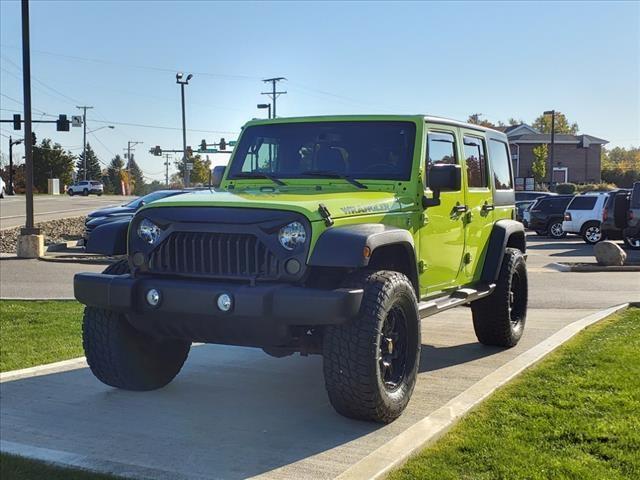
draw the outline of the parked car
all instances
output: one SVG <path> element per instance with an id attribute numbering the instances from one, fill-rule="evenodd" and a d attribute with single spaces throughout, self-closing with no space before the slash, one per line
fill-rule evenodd
<path id="1" fill-rule="evenodd" d="M 535 200 L 543 197 L 557 195 L 551 192 L 531 191 L 519 191 L 515 193 L 515 198 L 516 202 L 522 201 Z"/>
<path id="2" fill-rule="evenodd" d="M 524 215 L 527 210 L 535 203 L 535 200 L 527 200 L 525 201 L 516 201 L 515 205 L 516 209 L 516 220 L 522 223 L 524 223 Z"/>
<path id="3" fill-rule="evenodd" d="M 635 182 L 632 191 L 629 201 L 629 207 L 627 211 L 627 217 L 623 232 L 623 238 L 626 245 L 630 248 L 636 250 L 640 249 L 640 182 Z"/>
<path id="4" fill-rule="evenodd" d="M 535 203 L 529 210 L 528 228 L 532 229 L 539 235 L 548 235 L 555 239 L 563 238 L 566 234 L 562 227 L 565 209 L 569 203 L 574 197 L 573 195 L 556 195 L 538 199 Z"/>
<path id="5" fill-rule="evenodd" d="M 0 176 L 0 198 L 4 198 L 5 194 L 6 186 L 4 181 Z"/>
<path id="6" fill-rule="evenodd" d="M 596 194 L 588 194 L 575 196 L 569 203 L 564 213 L 564 220 L 562 223 L 562 228 L 565 233 L 579 234 L 587 244 L 594 244 L 602 240 L 601 223 L 603 209 L 608 197 L 608 193 L 598 193 Z"/>
<path id="7" fill-rule="evenodd" d="M 119 226 L 101 238 L 112 238 L 111 253 L 128 256 L 100 273 L 77 273 L 74 278 L 75 297 L 86 306 L 83 318 L 83 344 L 89 368 L 100 381 L 113 387 L 142 391 L 163 388 L 179 373 L 194 341 L 257 347 L 274 356 L 321 354 L 328 398 L 338 413 L 356 419 L 389 423 L 402 414 L 414 390 L 421 357 L 420 319 L 459 305 L 470 304 L 476 338 L 483 344 L 513 348 L 519 341 L 525 329 L 528 291 L 525 236 L 522 224 L 513 220 L 515 202 L 507 136 L 494 130 L 429 116 L 371 116 L 317 117 L 252 121 L 245 125 L 229 167 L 216 167 L 214 189 L 157 201 L 137 211 L 128 229 Z M 428 223 L 417 219 L 429 212 Z M 271 152 L 275 161 L 264 162 Z"/>
<path id="8" fill-rule="evenodd" d="M 95 194 L 99 196 L 103 195 L 104 187 L 101 182 L 92 180 L 84 180 L 76 183 L 68 187 L 67 192 L 69 196 L 80 195 L 87 196 L 90 194 Z"/>
<path id="9" fill-rule="evenodd" d="M 617 226 L 615 220 L 615 205 L 622 201 L 627 205 L 629 204 L 631 192 L 631 189 L 619 189 L 608 192 L 606 201 L 602 210 L 601 229 L 603 239 L 614 240 L 622 240 L 624 226 Z M 623 197 L 621 201 L 617 197 Z"/>
<path id="10" fill-rule="evenodd" d="M 84 242 L 85 250 L 89 253 L 101 253 L 94 250 L 91 240 L 92 233 L 99 227 L 112 222 L 120 222 L 124 221 L 129 222 L 137 210 L 143 206 L 158 200 L 190 191 L 191 190 L 160 190 L 135 199 L 123 205 L 103 208 L 92 212 L 88 215 L 85 221 Z"/>

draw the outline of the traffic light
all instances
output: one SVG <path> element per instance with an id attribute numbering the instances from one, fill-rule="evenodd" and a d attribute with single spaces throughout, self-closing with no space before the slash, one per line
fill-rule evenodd
<path id="1" fill-rule="evenodd" d="M 227 146 L 226 142 L 224 138 L 221 138 L 219 142 L 219 150 L 223 151 L 226 150 L 226 146 Z"/>
<path id="2" fill-rule="evenodd" d="M 186 150 L 187 156 L 187 158 L 191 158 L 193 155 L 193 151 L 191 146 L 187 146 Z"/>
<path id="3" fill-rule="evenodd" d="M 205 139 L 202 139 L 200 146 L 200 150 L 203 151 L 205 151 L 207 148 L 207 144 Z"/>
<path id="4" fill-rule="evenodd" d="M 71 122 L 67 119 L 67 115 L 61 114 L 60 114 L 57 121 L 56 122 L 56 130 L 59 131 L 69 131 L 70 123 Z"/>
<path id="5" fill-rule="evenodd" d="M 150 153 L 154 155 L 155 156 L 161 156 L 162 154 L 162 150 L 160 146 L 156 145 L 154 148 L 150 149 Z"/>
<path id="6" fill-rule="evenodd" d="M 21 130 L 21 115 L 19 114 L 14 114 L 13 117 L 13 126 L 14 130 Z"/>

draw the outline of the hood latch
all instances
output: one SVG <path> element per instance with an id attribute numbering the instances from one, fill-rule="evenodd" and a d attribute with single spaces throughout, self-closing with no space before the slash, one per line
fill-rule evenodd
<path id="1" fill-rule="evenodd" d="M 325 224 L 327 227 L 331 226 L 335 223 L 334 222 L 328 209 L 324 204 L 320 203 L 319 206 L 318 211 L 320 215 L 324 220 Z"/>

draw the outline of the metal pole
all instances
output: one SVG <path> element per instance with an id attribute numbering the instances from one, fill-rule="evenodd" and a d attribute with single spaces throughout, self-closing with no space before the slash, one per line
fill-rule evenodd
<path id="1" fill-rule="evenodd" d="M 271 111 L 271 104 L 268 104 L 268 118 L 270 119 L 272 118 Z"/>
<path id="2" fill-rule="evenodd" d="M 30 44 L 29 21 L 29 4 L 28 0 L 22 0 L 21 6 L 22 20 L 22 45 L 23 67 L 24 124 L 25 128 L 25 134 L 24 143 L 25 147 L 26 187 L 26 223 L 24 228 L 21 233 L 24 235 L 39 234 L 39 229 L 34 228 L 33 184 L 33 156 L 32 133 L 31 93 L 30 70 Z"/>
<path id="3" fill-rule="evenodd" d="M 185 94 L 184 90 L 185 84 L 181 83 L 181 93 L 182 115 L 183 144 L 183 157 L 184 173 L 184 177 L 185 187 L 189 187 L 190 181 L 190 171 L 187 167 L 188 160 L 187 156 L 186 133 L 186 126 L 185 103 Z"/>
<path id="4" fill-rule="evenodd" d="M 551 179 L 550 184 L 553 185 L 554 181 L 553 175 L 554 161 L 554 155 L 555 133 L 555 110 L 552 110 L 551 129 L 551 149 L 550 156 L 551 166 L 550 171 Z"/>
<path id="5" fill-rule="evenodd" d="M 169 177 L 168 173 L 169 163 L 169 159 L 170 155 L 169 154 L 165 154 L 165 164 L 164 162 L 165 168 L 165 185 L 168 186 L 169 184 Z"/>
<path id="6" fill-rule="evenodd" d="M 11 135 L 9 138 L 9 179 L 7 193 L 8 195 L 12 195 L 14 194 L 13 187 L 13 162 L 12 155 L 13 141 Z"/>
<path id="7" fill-rule="evenodd" d="M 272 86 L 273 104 L 273 118 L 276 118 L 276 80 L 273 80 L 272 82 Z"/>
<path id="8" fill-rule="evenodd" d="M 84 173 L 84 179 L 86 182 L 87 178 L 87 169 L 86 148 L 86 108 L 84 108 L 83 117 L 83 159 L 84 167 L 83 165 Z"/>

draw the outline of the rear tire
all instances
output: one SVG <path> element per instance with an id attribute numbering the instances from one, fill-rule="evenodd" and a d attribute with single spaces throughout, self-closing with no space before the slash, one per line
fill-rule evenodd
<path id="1" fill-rule="evenodd" d="M 526 265 L 524 257 L 519 250 L 512 248 L 506 248 L 498 280 L 494 291 L 487 297 L 476 301 L 471 304 L 473 317 L 473 326 L 478 340 L 481 344 L 507 347 L 513 347 L 518 343 L 523 333 L 526 319 L 528 296 L 528 286 Z"/>
<path id="2" fill-rule="evenodd" d="M 74 196 L 74 194 L 73 190 L 69 189 L 67 192 L 70 197 Z"/>
<path id="3" fill-rule="evenodd" d="M 633 237 L 625 236 L 624 239 L 624 243 L 626 247 L 632 250 L 640 250 L 640 237 Z"/>
<path id="4" fill-rule="evenodd" d="M 411 397 L 417 377 L 421 347 L 420 324 L 416 298 L 412 285 L 405 275 L 392 271 L 359 271 L 349 279 L 348 286 L 365 289 L 359 315 L 341 325 L 328 326 L 324 333 L 323 347 L 325 384 L 330 401 L 337 412 L 347 417 L 384 423 L 389 423 L 401 415 Z"/>
<path id="5" fill-rule="evenodd" d="M 548 229 L 548 234 L 551 238 L 558 239 L 564 238 L 566 235 L 562 227 L 562 221 L 554 221 L 549 224 Z"/>
<path id="6" fill-rule="evenodd" d="M 172 339 L 155 339 L 135 329 L 127 320 L 125 316 L 114 311 L 93 307 L 86 307 L 83 320 L 83 345 L 88 363 L 93 374 L 102 382 L 111 386 L 127 390 L 142 391 L 158 389 L 166 385 L 178 374 L 188 355 L 190 348 L 190 342 Z M 103 273 L 107 274 L 120 275 L 130 271 L 126 260 L 121 260 L 109 266 Z"/>
<path id="7" fill-rule="evenodd" d="M 588 244 L 593 245 L 603 240 L 603 235 L 600 226 L 599 222 L 589 222 L 583 226 L 581 234 L 584 241 Z"/>
<path id="8" fill-rule="evenodd" d="M 89 193 L 88 189 L 84 189 L 83 192 L 83 196 L 88 196 L 89 194 Z"/>

